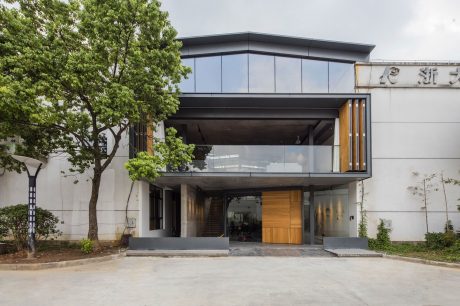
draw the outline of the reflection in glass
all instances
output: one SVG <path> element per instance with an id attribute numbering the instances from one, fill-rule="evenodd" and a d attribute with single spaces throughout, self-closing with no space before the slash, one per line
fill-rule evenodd
<path id="1" fill-rule="evenodd" d="M 349 220 L 348 197 L 348 188 L 342 188 L 338 189 L 319 191 L 315 191 L 314 196 L 315 218 L 315 233 L 316 239 L 322 239 L 322 237 L 349 237 Z"/>
<path id="2" fill-rule="evenodd" d="M 215 92 L 221 92 L 221 56 L 214 56 L 212 57 L 201 57 L 195 59 L 195 66 L 196 88 L 196 92 L 210 93 Z"/>
<path id="3" fill-rule="evenodd" d="M 227 211 L 227 222 L 228 232 L 230 240 L 235 241 L 256 242 L 260 242 L 262 238 L 262 217 L 261 196 L 243 196 L 241 197 L 235 197 L 230 200 Z"/>
<path id="4" fill-rule="evenodd" d="M 182 59 L 182 65 L 188 67 L 192 69 L 192 73 L 188 74 L 188 79 L 183 79 L 179 85 L 181 92 L 195 92 L 195 87 L 194 62 L 194 58 L 188 58 L 186 59 Z"/>
<path id="5" fill-rule="evenodd" d="M 238 92 L 248 92 L 248 54 L 238 54 L 234 55 L 230 55 L 222 56 L 222 92 L 227 93 Z"/>
<path id="6" fill-rule="evenodd" d="M 194 152 L 198 152 L 193 162 L 188 167 L 186 171 L 201 172 L 257 172 L 280 173 L 329 173 L 333 171 L 332 165 L 333 150 L 338 148 L 338 146 L 290 146 L 276 145 L 272 146 L 266 145 L 223 145 L 203 146 L 197 145 Z"/>
<path id="7" fill-rule="evenodd" d="M 275 57 L 276 79 L 276 92 L 281 93 L 301 93 L 301 59 L 296 58 L 280 57 Z"/>
<path id="8" fill-rule="evenodd" d="M 328 62 L 324 61 L 302 59 L 302 93 L 328 93 Z"/>
<path id="9" fill-rule="evenodd" d="M 330 62 L 329 65 L 329 92 L 334 93 L 345 93 L 354 92 L 354 65 L 346 63 Z"/>
<path id="10" fill-rule="evenodd" d="M 261 55 L 255 54 L 249 54 L 249 92 L 266 93 L 271 93 L 275 92 L 274 56 Z"/>
<path id="11" fill-rule="evenodd" d="M 311 243 L 310 234 L 310 200 L 310 193 L 308 192 L 304 192 L 303 195 L 304 215 L 303 221 L 304 239 L 304 243 L 309 244 Z"/>

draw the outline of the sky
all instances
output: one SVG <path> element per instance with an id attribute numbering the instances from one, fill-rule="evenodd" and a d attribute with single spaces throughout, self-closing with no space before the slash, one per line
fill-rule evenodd
<path id="1" fill-rule="evenodd" d="M 178 31 L 180 37 L 240 32 L 255 32 L 369 44 L 377 45 L 371 55 L 371 60 L 436 60 L 460 62 L 460 0 L 162 0 L 162 9 L 169 12 L 171 22 Z"/>

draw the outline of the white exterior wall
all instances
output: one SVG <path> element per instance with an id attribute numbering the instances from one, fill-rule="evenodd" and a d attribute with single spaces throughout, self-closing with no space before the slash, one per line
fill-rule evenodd
<path id="1" fill-rule="evenodd" d="M 452 85 L 448 84 L 450 71 L 454 71 L 460 64 L 445 65 L 430 63 L 377 63 L 375 64 L 357 64 L 357 93 L 371 93 L 372 147 L 372 178 L 365 181 L 365 206 L 368 218 L 368 231 L 371 237 L 375 237 L 379 218 L 391 220 L 392 226 L 391 239 L 395 241 L 423 241 L 426 230 L 425 215 L 422 202 L 409 192 L 407 188 L 416 184 L 416 179 L 412 173 L 417 171 L 421 174 L 444 173 L 444 177 L 460 178 L 460 81 Z M 431 194 L 428 205 L 429 232 L 442 232 L 446 220 L 444 196 L 441 189 Z M 456 230 L 460 230 L 460 214 L 457 208 L 460 196 L 460 187 L 446 185 L 449 216 Z M 426 85 L 418 84 L 418 73 L 422 67 L 438 67 L 438 77 L 437 84 Z M 399 67 L 400 73 L 396 84 L 380 84 L 379 78 L 386 66 Z"/>
<path id="2" fill-rule="evenodd" d="M 61 222 L 58 227 L 63 233 L 62 239 L 78 240 L 87 236 L 88 226 L 88 205 L 91 191 L 90 172 L 79 175 L 69 175 L 68 169 L 69 165 L 65 157 L 62 155 L 49 157 L 47 168 L 40 171 L 37 181 L 37 206 L 47 209 L 57 216 Z M 99 240 L 111 240 L 119 238 L 125 226 L 125 209 L 131 182 L 124 164 L 128 159 L 128 135 L 126 134 L 118 151 L 112 162 L 103 175 L 100 190 L 97 208 L 98 212 Z M 7 172 L 0 176 L 0 207 L 27 202 L 28 192 L 28 182 L 26 173 L 19 174 Z M 141 190 L 136 181 L 130 200 L 128 208 L 128 217 L 136 219 L 136 227 L 130 232 L 134 235 L 138 235 L 139 198 Z M 108 143 L 108 150 L 112 147 L 110 137 Z M 62 175 L 61 171 L 67 172 Z M 77 179 L 78 183 L 74 184 Z"/>

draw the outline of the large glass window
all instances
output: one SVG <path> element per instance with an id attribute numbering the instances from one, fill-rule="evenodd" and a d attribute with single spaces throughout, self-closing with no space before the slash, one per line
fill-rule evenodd
<path id="1" fill-rule="evenodd" d="M 195 92 L 195 76 L 194 69 L 195 71 L 194 62 L 194 58 L 188 58 L 186 59 L 182 59 L 182 65 L 186 66 L 192 69 L 192 72 L 188 74 L 188 78 L 187 79 L 183 79 L 179 86 L 182 93 L 183 92 Z"/>
<path id="2" fill-rule="evenodd" d="M 232 55 L 222 56 L 222 92 L 227 93 L 233 93 L 248 92 L 248 54 L 238 54 Z"/>
<path id="3" fill-rule="evenodd" d="M 181 91 L 187 93 L 199 92 L 204 93 L 244 93 L 248 92 L 255 93 L 347 93 L 354 92 L 354 64 L 287 57 L 245 53 L 231 55 L 190 58 L 182 60 L 183 65 L 190 67 L 193 71 L 189 74 L 188 79 L 184 79 L 180 85 Z"/>
<path id="4" fill-rule="evenodd" d="M 227 221 L 228 235 L 231 241 L 256 242 L 260 242 L 262 239 L 262 217 L 261 196 L 242 196 L 240 197 L 235 197 L 230 200 L 227 210 Z"/>
<path id="5" fill-rule="evenodd" d="M 217 92 L 221 92 L 221 56 L 214 56 L 212 57 L 201 57 L 195 59 L 195 66 L 196 88 L 196 92 L 210 93 Z"/>
<path id="6" fill-rule="evenodd" d="M 149 229 L 152 230 L 163 229 L 163 193 L 162 189 L 159 188 L 152 185 L 150 185 L 150 216 Z"/>
<path id="7" fill-rule="evenodd" d="M 262 93 L 271 93 L 275 92 L 275 85 L 274 62 L 274 56 L 261 55 L 255 54 L 249 54 L 249 92 Z"/>
<path id="8" fill-rule="evenodd" d="M 296 58 L 280 57 L 275 57 L 276 88 L 276 92 L 281 93 L 301 93 L 301 59 Z"/>
<path id="9" fill-rule="evenodd" d="M 329 92 L 334 93 L 348 93 L 354 91 L 354 65 L 347 63 L 329 62 Z"/>
<path id="10" fill-rule="evenodd" d="M 324 61 L 312 60 L 302 59 L 302 92 L 307 93 L 328 93 L 328 62 Z"/>

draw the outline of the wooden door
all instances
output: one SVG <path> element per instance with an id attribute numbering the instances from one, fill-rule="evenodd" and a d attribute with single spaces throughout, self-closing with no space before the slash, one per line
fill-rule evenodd
<path id="1" fill-rule="evenodd" d="M 301 198 L 301 190 L 291 190 L 289 191 L 270 191 L 262 193 L 262 241 L 265 243 L 275 243 L 298 244 L 302 244 L 302 227 Z"/>

